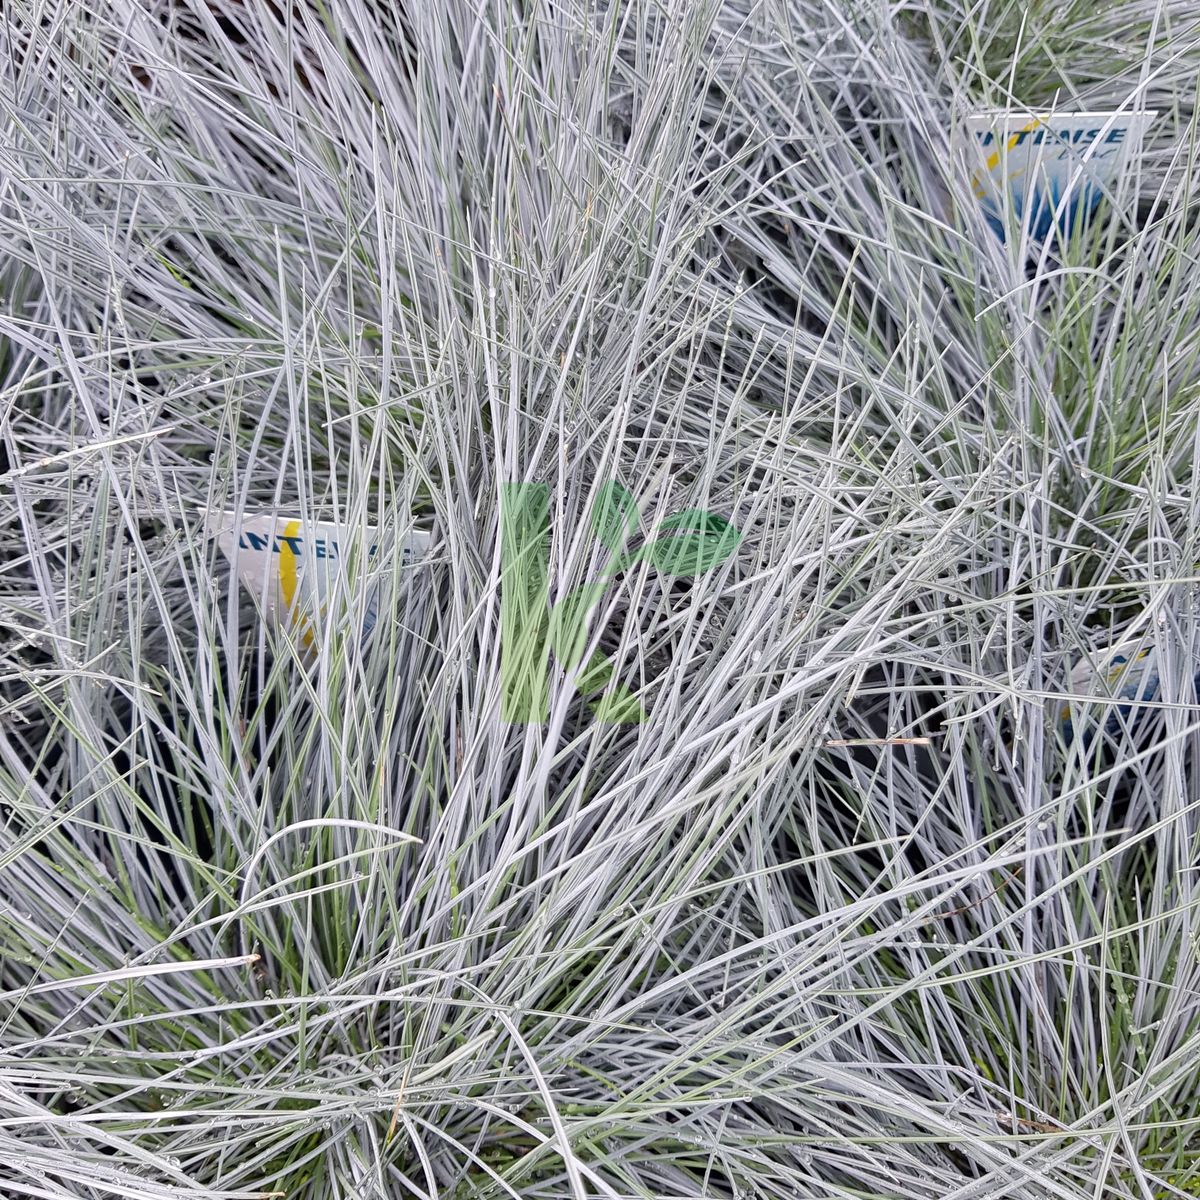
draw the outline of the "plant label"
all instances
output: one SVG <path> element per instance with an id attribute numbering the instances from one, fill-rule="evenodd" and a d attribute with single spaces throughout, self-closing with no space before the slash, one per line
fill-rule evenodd
<path id="1" fill-rule="evenodd" d="M 1008 111 L 973 114 L 962 128 L 973 189 L 993 230 L 1004 240 L 1006 207 L 1010 206 L 1019 224 L 1026 223 L 1032 237 L 1043 241 L 1053 229 L 1065 234 L 1092 215 L 1105 192 L 1139 149 L 1143 135 L 1158 113 L 1145 110 L 1133 112 L 1058 112 L 1040 115 Z"/>
<path id="2" fill-rule="evenodd" d="M 323 612 L 352 561 L 364 555 L 370 563 L 377 555 L 376 530 L 371 526 L 358 530 L 331 523 L 306 521 L 278 515 L 246 515 L 229 512 L 206 513 L 206 529 L 230 561 L 241 584 L 258 599 L 268 620 L 278 625 L 286 616 L 299 629 L 307 645 L 313 644 L 313 614 Z M 432 538 L 430 533 L 412 528 L 399 539 L 397 550 L 401 566 L 414 565 L 426 555 Z M 363 634 L 374 626 L 377 608 L 377 587 L 369 587 Z"/>

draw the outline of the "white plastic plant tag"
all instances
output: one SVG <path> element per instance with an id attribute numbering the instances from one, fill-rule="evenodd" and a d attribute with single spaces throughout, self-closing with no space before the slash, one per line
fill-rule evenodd
<path id="1" fill-rule="evenodd" d="M 232 564 L 240 581 L 260 602 L 267 619 L 278 625 L 286 617 L 299 629 L 306 645 L 312 645 L 315 623 L 309 617 L 324 610 L 334 590 L 337 578 L 346 571 L 354 539 L 353 530 L 333 524 L 269 515 L 248 516 L 230 512 L 207 513 L 206 529 Z M 401 538 L 398 548 L 402 565 L 413 565 L 426 555 L 432 535 L 414 528 Z M 374 626 L 377 608 L 377 588 L 372 586 L 368 595 L 363 630 L 364 637 Z M 359 544 L 370 560 L 376 554 L 375 529 L 367 526 Z"/>
<path id="2" fill-rule="evenodd" d="M 1105 697 L 1129 703 L 1088 706 L 1092 711 L 1101 715 L 1083 723 L 1069 702 L 1062 704 L 1059 715 L 1068 741 L 1077 733 L 1087 732 L 1086 724 L 1097 723 L 1111 733 L 1117 728 L 1120 715 L 1131 714 L 1135 702 L 1153 701 L 1159 696 L 1160 672 L 1156 647 L 1143 645 L 1139 649 L 1137 641 L 1128 643 L 1124 648 L 1111 647 L 1101 651 L 1091 659 L 1084 659 L 1073 668 L 1070 680 L 1071 695 Z"/>
<path id="3" fill-rule="evenodd" d="M 1004 209 L 1011 204 L 1019 223 L 1026 223 L 1033 238 L 1044 240 L 1053 227 L 1065 234 L 1093 214 L 1103 195 L 1105 186 L 1111 185 L 1132 154 L 1137 153 L 1145 131 L 1158 114 L 1153 110 L 1125 113 L 1103 112 L 1060 112 L 1041 114 L 1002 111 L 970 115 L 961 129 L 968 140 L 967 155 L 972 174 L 972 187 L 992 228 L 1004 239 Z"/>

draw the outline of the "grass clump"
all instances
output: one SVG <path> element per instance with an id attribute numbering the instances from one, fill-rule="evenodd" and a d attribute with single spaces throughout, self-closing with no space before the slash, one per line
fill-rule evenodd
<path id="1" fill-rule="evenodd" d="M 6 8 L 0 116 L 0 624 L 0 1192 L 39 1197 L 874 1197 L 1163 1198 L 1198 1194 L 1196 863 L 1196 235 L 1191 180 L 1194 32 L 1179 5 L 1080 11 L 815 3 L 441 5 L 418 14 L 369 1 L 189 0 L 88 8 L 55 0 Z M 1048 104 L 1056 94 L 1163 106 L 1165 134 L 1067 245 L 994 238 L 950 149 L 954 125 L 976 103 Z M 737 530 L 699 573 L 671 575 L 668 556 L 635 552 L 593 603 L 581 660 L 638 721 L 598 721 L 572 672 L 551 664 L 544 722 L 504 720 L 501 494 L 518 482 L 549 485 L 548 602 L 560 602 L 606 570 L 620 532 L 590 516 L 621 495 L 643 540 L 701 509 Z M 336 520 L 355 548 L 336 603 L 301 630 L 265 621 L 206 535 L 202 507 Z M 1097 681 L 1072 694 L 1072 669 L 1121 637 L 1155 645 L 1162 678 L 1155 697 L 1121 709 Z M 415 513 L 434 535 L 430 558 L 403 570 L 393 549 Z"/>

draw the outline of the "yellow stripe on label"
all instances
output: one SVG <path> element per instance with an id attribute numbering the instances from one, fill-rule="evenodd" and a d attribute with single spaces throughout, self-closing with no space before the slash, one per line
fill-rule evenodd
<path id="1" fill-rule="evenodd" d="M 287 539 L 298 537 L 303 524 L 297 520 L 287 522 L 280 540 L 279 567 L 279 580 L 282 597 L 288 614 L 292 617 L 298 586 L 297 556 Z M 306 619 L 300 618 L 299 622 L 305 646 L 310 649 L 313 645 L 313 636 Z"/>
<path id="2" fill-rule="evenodd" d="M 1003 153 L 1012 150 L 1019 142 L 1020 136 L 1034 131 L 1043 124 L 1042 118 L 1034 118 L 1034 120 L 1009 136 L 1002 152 L 998 149 L 992 152 L 985 161 L 986 171 L 990 173 L 1000 163 Z M 976 196 L 982 198 L 985 190 L 980 182 L 978 172 L 972 178 L 972 185 Z"/>
<path id="3" fill-rule="evenodd" d="M 1106 677 L 1106 682 L 1111 684 L 1133 663 L 1139 662 L 1147 658 L 1151 652 L 1151 647 L 1146 647 L 1136 654 L 1132 660 L 1125 660 L 1112 666 L 1108 671 Z"/>

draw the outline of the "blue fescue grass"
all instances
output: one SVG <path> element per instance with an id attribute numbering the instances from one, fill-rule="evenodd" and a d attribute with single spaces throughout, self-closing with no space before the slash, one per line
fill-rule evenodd
<path id="1" fill-rule="evenodd" d="M 816 3 L 440 5 L 409 14 L 364 0 L 284 8 L 259 0 L 82 6 L 56 1 L 5 8 L 0 124 L 0 446 L 0 607 L 0 1191 L 38 1197 L 542 1197 L 1137 1198 L 1197 1195 L 1196 702 L 1196 233 L 1191 198 L 1195 48 L 1184 6 L 1041 10 Z M 552 673 L 547 722 L 522 727 L 502 720 L 500 487 L 520 480 L 551 485 L 551 598 L 564 597 L 603 568 L 587 516 L 609 480 L 633 495 L 648 529 L 687 508 L 719 513 L 742 537 L 717 570 L 675 582 L 640 562 L 599 601 L 590 636 L 648 714 L 639 724 L 597 723 L 563 672 Z M 1118 183 L 1086 229 L 1058 250 L 994 237 L 952 152 L 951 130 L 975 104 L 1050 104 L 1055 92 L 1162 107 L 1149 160 Z M 426 566 L 357 561 L 313 642 L 264 622 L 203 533 L 201 507 L 272 511 L 394 533 L 418 513 L 435 534 Z M 1072 668 L 1121 637 L 1153 639 L 1162 663 L 1160 695 L 1118 718 L 1099 688 L 1071 695 Z M 1069 738 L 1059 716 L 1066 701 L 1093 736 Z M 380 610 L 369 640 L 358 629 L 370 593 Z"/>

